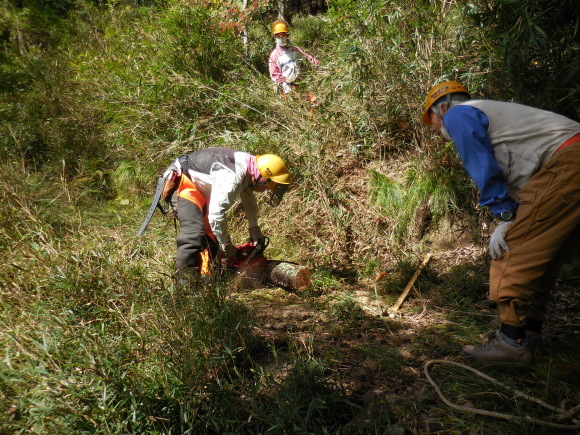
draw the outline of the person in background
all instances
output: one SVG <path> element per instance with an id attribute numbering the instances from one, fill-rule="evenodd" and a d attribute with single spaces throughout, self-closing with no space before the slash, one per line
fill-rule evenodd
<path id="1" fill-rule="evenodd" d="M 276 41 L 276 46 L 269 56 L 269 66 L 270 76 L 276 87 L 283 95 L 287 95 L 293 92 L 298 86 L 300 75 L 300 64 L 305 58 L 316 66 L 320 66 L 320 61 L 300 48 L 289 44 L 289 38 L 288 23 L 283 20 L 278 20 L 273 23 L 272 31 Z"/>
<path id="2" fill-rule="evenodd" d="M 489 250 L 492 260 L 490 271 L 490 299 L 498 303 L 501 325 L 495 336 L 478 346 L 469 345 L 462 348 L 462 354 L 483 362 L 530 362 L 541 343 L 541 332 L 548 302 L 561 266 L 580 247 L 580 123 L 555 113 L 515 103 L 484 100 L 473 100 L 465 87 L 458 82 L 448 81 L 437 85 L 430 90 L 426 98 L 422 121 L 445 140 L 453 141 L 466 170 L 480 191 L 479 205 L 488 207 L 499 222 L 489 241 Z"/>
<path id="3" fill-rule="evenodd" d="M 179 233 L 176 237 L 177 249 L 175 268 L 178 276 L 189 270 L 210 275 L 210 266 L 220 252 L 223 259 L 229 259 L 237 254 L 237 250 L 231 240 L 227 229 L 226 214 L 238 197 L 247 218 L 250 240 L 258 243 L 263 236 L 258 223 L 258 208 L 255 192 L 271 191 L 270 205 L 277 206 L 293 180 L 283 160 L 274 154 L 254 155 L 228 148 L 213 147 L 186 154 L 176 159 L 167 169 L 164 174 L 166 182 L 162 197 L 171 203 L 180 225 Z"/>

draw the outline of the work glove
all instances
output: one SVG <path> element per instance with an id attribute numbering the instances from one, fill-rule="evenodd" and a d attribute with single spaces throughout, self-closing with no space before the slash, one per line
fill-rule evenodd
<path id="1" fill-rule="evenodd" d="M 509 248 L 505 240 L 505 237 L 509 229 L 513 223 L 513 221 L 501 221 L 498 225 L 492 234 L 490 238 L 489 247 L 489 251 L 492 259 L 495 260 L 502 256 L 504 252 L 509 252 Z"/>
<path id="2" fill-rule="evenodd" d="M 263 235 L 259 227 L 260 226 L 254 226 L 249 228 L 249 234 L 251 241 L 255 243 L 257 242 L 261 239 L 263 239 Z"/>
<path id="3" fill-rule="evenodd" d="M 292 88 L 288 83 L 284 82 L 282 82 L 282 88 L 284 92 L 284 94 L 288 94 L 292 92 Z"/>
<path id="4" fill-rule="evenodd" d="M 223 258 L 225 259 L 229 259 L 237 255 L 237 248 L 230 242 L 226 244 L 221 246 L 221 249 L 223 253 Z"/>

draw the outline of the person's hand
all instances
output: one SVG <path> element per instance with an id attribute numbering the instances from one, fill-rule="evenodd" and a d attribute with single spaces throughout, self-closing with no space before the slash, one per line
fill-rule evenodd
<path id="1" fill-rule="evenodd" d="M 489 251 L 492 259 L 495 260 L 502 256 L 505 252 L 509 252 L 509 248 L 505 240 L 505 237 L 509 229 L 513 223 L 513 221 L 501 221 L 498 225 L 492 234 L 490 238 L 489 247 Z"/>
<path id="2" fill-rule="evenodd" d="M 225 259 L 229 259 L 237 255 L 237 248 L 230 242 L 225 245 L 222 245 L 221 247 L 223 254 L 223 258 Z"/>
<path id="3" fill-rule="evenodd" d="M 262 237 L 263 239 L 263 235 L 259 226 L 254 226 L 249 228 L 249 235 L 252 242 L 258 242 Z"/>

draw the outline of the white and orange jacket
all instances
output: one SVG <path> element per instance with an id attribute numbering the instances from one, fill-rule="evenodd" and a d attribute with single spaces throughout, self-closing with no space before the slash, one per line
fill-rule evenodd
<path id="1" fill-rule="evenodd" d="M 227 230 L 226 213 L 231 207 L 238 196 L 248 221 L 248 228 L 258 227 L 258 209 L 256 196 L 250 187 L 258 173 L 255 156 L 244 152 L 227 148 L 213 147 L 191 153 L 176 159 L 168 169 L 165 176 L 172 170 L 177 170 L 179 174 L 186 173 L 187 175 L 204 197 L 209 199 L 207 212 L 210 227 L 219 244 L 222 248 L 230 242 L 230 237 Z"/>

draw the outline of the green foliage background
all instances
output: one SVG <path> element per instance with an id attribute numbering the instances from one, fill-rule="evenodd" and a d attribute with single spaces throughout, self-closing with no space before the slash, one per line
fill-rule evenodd
<path id="1" fill-rule="evenodd" d="M 0 237 L 1 342 L 4 354 L 0 367 L 1 431 L 126 433 L 267 431 L 324 433 L 340 430 L 358 409 L 344 391 L 324 378 L 324 364 L 308 353 L 295 352 L 289 376 L 282 382 L 263 371 L 255 356 L 265 347 L 249 333 L 251 320 L 243 305 L 227 301 L 227 281 L 198 284 L 201 300 L 170 283 L 173 249 L 171 224 L 154 220 L 144 239 L 134 237 L 146 210 L 156 176 L 181 153 L 212 146 L 226 146 L 254 153 L 279 153 L 287 162 L 298 181 L 277 210 L 262 207 L 262 228 L 274 241 L 268 255 L 302 262 L 321 272 L 317 279 L 327 289 L 373 276 L 381 262 L 402 263 L 400 252 L 418 253 L 428 246 L 426 237 L 444 222 L 467 222 L 473 243 L 480 243 L 480 229 L 491 217 L 477 207 L 477 195 L 450 145 L 441 145 L 420 122 L 424 95 L 431 86 L 444 79 L 461 80 L 475 96 L 528 103 L 579 119 L 579 4 L 573 0 L 452 1 L 331 0 L 324 15 L 292 17 L 292 40 L 323 61 L 321 68 L 308 70 L 303 86 L 315 92 L 321 104 L 314 112 L 302 98 L 281 99 L 273 92 L 267 72 L 267 56 L 274 45 L 268 28 L 275 15 L 274 1 L 253 1 L 245 12 L 236 1 L 182 0 L 135 1 L 113 0 L 1 0 L 0 5 Z M 232 215 L 231 227 L 237 241 L 247 237 L 244 220 Z M 341 312 L 355 319 L 358 312 L 346 303 Z M 241 37 L 244 26 L 249 36 L 245 46 Z"/>

